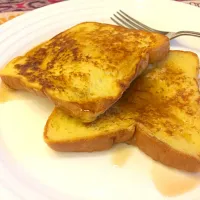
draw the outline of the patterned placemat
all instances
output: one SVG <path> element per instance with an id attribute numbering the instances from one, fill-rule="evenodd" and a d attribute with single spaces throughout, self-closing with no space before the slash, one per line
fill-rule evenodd
<path id="1" fill-rule="evenodd" d="M 192 5 L 199 7 L 200 7 L 200 0 L 175 0 L 177 1 L 186 3 Z"/>
<path id="2" fill-rule="evenodd" d="M 22 11 L 26 11 L 35 9 L 41 7 L 58 2 L 62 1 L 64 0 L 0 0 L 0 12 L 5 12 Z"/>
<path id="3" fill-rule="evenodd" d="M 5 23 L 5 22 L 14 18 L 24 13 L 25 12 L 35 9 L 51 4 L 63 1 L 65 0 L 0 0 L 0 24 Z"/>
<path id="4" fill-rule="evenodd" d="M 22 14 L 27 11 L 35 9 L 50 4 L 59 2 L 64 0 L 0 0 L 0 24 L 4 23 L 9 20 Z M 200 7 L 200 0 L 174 0 L 177 1 L 189 4 L 195 6 Z"/>

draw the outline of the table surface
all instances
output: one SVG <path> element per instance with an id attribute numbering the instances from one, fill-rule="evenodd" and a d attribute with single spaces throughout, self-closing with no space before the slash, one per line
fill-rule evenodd
<path id="1" fill-rule="evenodd" d="M 63 1 L 65 0 L 39 0 L 41 1 L 35 0 L 12 0 L 12 2 L 9 0 L 1 0 L 0 3 L 0 24 L 4 23 L 9 20 L 13 19 L 13 18 L 18 16 L 22 14 L 31 10 L 51 4 Z M 181 2 L 191 4 L 191 5 L 200 7 L 200 0 L 174 0 Z"/>
<path id="2" fill-rule="evenodd" d="M 64 0 L 1 0 L 0 3 L 0 12 L 4 12 L 21 11 L 26 11 L 31 10 L 44 6 L 55 3 L 62 1 Z"/>
<path id="3" fill-rule="evenodd" d="M 1 0 L 0 3 L 0 24 L 4 23 L 9 20 L 13 19 L 13 18 L 18 16 L 26 12 L 51 4 L 59 2 L 64 1 L 64 0 L 27 0 L 12 0 L 12 2 L 9 0 Z"/>

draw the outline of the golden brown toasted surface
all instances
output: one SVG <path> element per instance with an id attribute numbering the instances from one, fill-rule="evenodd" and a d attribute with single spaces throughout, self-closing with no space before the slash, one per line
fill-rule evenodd
<path id="1" fill-rule="evenodd" d="M 199 103 L 200 97 L 197 80 L 199 61 L 197 55 L 191 52 L 173 51 L 169 53 L 169 54 L 167 59 L 159 63 L 148 73 L 137 80 L 132 89 L 132 95 L 128 95 L 129 102 L 135 105 L 133 112 L 138 112 L 140 116 L 136 119 L 137 123 L 136 134 L 133 142 L 135 142 L 139 148 L 152 157 L 152 158 L 170 166 L 189 171 L 200 171 L 200 105 Z"/>
<path id="2" fill-rule="evenodd" d="M 162 35 L 142 31 L 130 30 L 122 27 L 111 25 L 92 22 L 86 22 L 73 27 L 59 34 L 50 40 L 36 47 L 24 55 L 13 59 L 4 69 L 0 71 L 0 75 L 3 81 L 9 86 L 15 89 L 23 89 L 47 96 L 58 106 L 62 108 L 68 114 L 87 122 L 92 121 L 99 115 L 107 110 L 112 104 L 118 100 L 129 85 L 147 66 L 149 61 L 154 62 L 160 60 L 166 56 L 169 50 L 169 42 L 168 38 Z"/>
<path id="3" fill-rule="evenodd" d="M 200 98 L 197 81 L 197 76 L 199 63 L 197 55 L 191 52 L 175 51 L 171 51 L 166 59 L 155 65 L 138 78 L 134 82 L 119 101 L 107 111 L 105 115 L 100 116 L 99 119 L 92 123 L 86 125 L 67 116 L 56 108 L 50 117 L 46 126 L 44 134 L 45 141 L 54 149 L 60 151 L 86 151 L 103 150 L 111 147 L 115 143 L 110 141 L 110 137 L 118 136 L 119 131 L 124 130 L 123 140 L 117 140 L 120 142 L 125 141 L 124 138 L 131 138 L 128 143 L 135 144 L 143 151 L 154 159 L 163 163 L 169 166 L 188 171 L 200 171 L 200 107 L 199 102 Z M 102 144 L 110 143 L 106 147 Z"/>

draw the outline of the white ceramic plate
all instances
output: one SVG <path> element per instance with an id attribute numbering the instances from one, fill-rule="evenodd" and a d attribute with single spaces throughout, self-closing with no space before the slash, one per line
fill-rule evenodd
<path id="1" fill-rule="evenodd" d="M 192 178 L 175 170 L 172 170 L 157 164 L 134 147 L 125 145 L 118 145 L 108 151 L 93 153 L 58 153 L 53 151 L 47 147 L 42 138 L 43 128 L 47 119 L 54 106 L 46 100 L 29 94 L 18 92 L 15 97 L 15 100 L 9 101 L 0 105 L 0 199 L 7 200 L 18 200 L 22 199 L 29 200 L 61 200 L 65 199 L 76 200 L 112 200 L 132 199 L 141 200 L 146 199 L 161 200 L 165 199 L 182 200 L 195 200 L 200 199 L 200 189 L 198 180 Z M 95 21 L 112 23 L 109 18 L 116 11 L 120 8 L 148 25 L 158 29 L 174 31 L 183 30 L 187 30 L 200 31 L 199 21 L 200 17 L 200 9 L 195 7 L 175 2 L 165 0 L 125 0 L 121 1 L 95 0 L 71 0 L 71 1 L 59 3 L 39 9 L 19 17 L 6 23 L 0 27 L 0 66 L 2 67 L 15 56 L 21 55 L 34 46 L 50 38 L 56 34 L 82 21 Z M 189 37 L 181 37 L 171 42 L 172 49 L 177 49 L 192 50 L 200 55 L 200 39 Z M 170 199 L 165 195 L 171 195 Z"/>

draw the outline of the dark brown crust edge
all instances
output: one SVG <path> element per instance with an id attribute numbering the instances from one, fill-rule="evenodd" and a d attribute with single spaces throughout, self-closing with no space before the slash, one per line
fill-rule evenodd
<path id="1" fill-rule="evenodd" d="M 43 138 L 46 144 L 51 148 L 56 151 L 63 152 L 89 152 L 106 150 L 111 148 L 114 144 L 119 143 L 126 142 L 126 141 L 131 139 L 133 136 L 135 132 L 135 124 L 133 123 L 132 127 L 128 128 L 130 129 L 125 129 L 114 132 L 107 133 L 107 134 L 92 138 L 76 140 L 74 141 L 64 141 L 64 140 L 60 142 L 54 141 L 53 141 L 47 137 L 48 133 L 49 124 L 55 112 L 55 108 L 54 110 L 48 119 L 46 124 L 44 130 Z"/>
<path id="2" fill-rule="evenodd" d="M 191 172 L 200 172 L 200 161 L 196 158 L 175 150 L 165 143 L 158 140 L 157 138 L 150 136 L 151 135 L 147 129 L 141 124 L 137 124 L 135 134 L 133 138 L 127 143 L 130 144 L 135 145 L 142 151 L 153 159 L 153 160 L 158 161 L 165 165 L 181 170 Z"/>
<path id="3" fill-rule="evenodd" d="M 43 92 L 43 91 L 33 89 L 33 88 L 26 87 L 26 86 L 22 80 L 20 78 L 8 76 L 0 76 L 2 81 L 3 81 L 4 85 L 5 84 L 12 89 L 17 90 L 25 90 L 39 96 L 46 97 L 46 96 Z"/>
<path id="4" fill-rule="evenodd" d="M 157 36 L 155 36 L 160 43 L 159 42 L 155 43 L 155 45 L 150 49 L 149 56 L 150 60 L 149 58 L 149 63 L 152 64 L 162 60 L 168 55 L 170 48 L 170 43 L 169 39 L 165 36 L 157 34 L 155 35 Z"/>
<path id="5" fill-rule="evenodd" d="M 54 142 L 50 140 L 49 141 L 45 134 L 44 136 L 44 139 L 47 145 L 52 149 L 59 152 L 88 152 L 101 151 L 109 149 L 115 144 L 125 142 L 131 138 L 133 134 L 134 131 L 123 130 L 107 135 L 101 136 L 94 138 L 82 140 L 72 141 L 73 142 L 68 141 L 64 142 Z"/>

